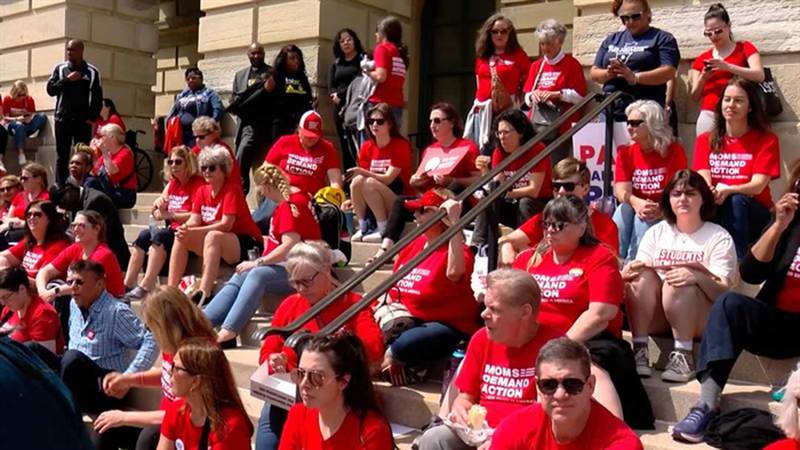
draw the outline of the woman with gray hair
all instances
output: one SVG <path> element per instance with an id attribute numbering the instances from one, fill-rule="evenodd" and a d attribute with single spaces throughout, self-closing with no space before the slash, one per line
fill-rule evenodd
<path id="1" fill-rule="evenodd" d="M 547 126 L 553 120 L 569 109 L 573 105 L 581 101 L 587 92 L 586 83 L 581 65 L 573 56 L 564 53 L 563 46 L 567 32 L 566 28 L 554 19 L 547 19 L 539 24 L 536 31 L 541 57 L 532 64 L 524 88 L 525 102 L 531 109 L 531 118 L 537 131 Z M 571 154 L 571 142 L 567 142 L 551 154 L 551 163 L 554 165 Z M 573 123 L 580 119 L 580 113 L 576 113 L 560 127 L 559 134 L 567 131 Z M 551 135 L 546 141 L 551 142 L 557 136 Z"/>
<path id="2" fill-rule="evenodd" d="M 687 161 L 684 148 L 674 139 L 671 129 L 667 123 L 664 110 L 657 102 L 650 100 L 639 100 L 629 105 L 625 110 L 627 117 L 627 129 L 632 141 L 631 145 L 619 149 L 616 160 L 614 192 L 619 204 L 613 217 L 619 231 L 620 256 L 626 261 L 633 260 L 643 235 L 650 227 L 662 219 L 663 213 L 659 206 L 662 190 L 678 170 L 687 168 Z"/>
<path id="3" fill-rule="evenodd" d="M 195 145 L 191 148 L 194 155 L 199 155 L 202 150 L 213 145 L 218 145 L 223 147 L 230 153 L 232 160 L 232 167 L 228 179 L 233 181 L 239 183 L 241 176 L 240 168 L 234 151 L 221 137 L 222 132 L 220 123 L 208 116 L 200 116 L 193 121 L 192 126 L 192 132 L 195 139 Z"/>
<path id="4" fill-rule="evenodd" d="M 790 375 L 784 390 L 784 395 L 780 403 L 775 421 L 775 425 L 785 433 L 786 438 L 775 442 L 764 448 L 764 450 L 788 450 L 800 448 L 800 406 L 800 369 L 799 365 Z"/>
<path id="5" fill-rule="evenodd" d="M 168 280 L 168 286 L 178 286 L 186 268 L 189 251 L 203 257 L 203 268 L 199 287 L 191 296 L 192 300 L 201 305 L 211 295 L 221 259 L 234 266 L 247 257 L 250 251 L 260 254 L 263 248 L 261 232 L 251 217 L 243 192 L 238 184 L 227 182 L 233 162 L 229 152 L 223 146 L 213 145 L 203 150 L 199 156 L 200 172 L 208 184 L 201 187 L 194 193 L 191 217 L 176 229 L 175 240 L 171 253 Z"/>

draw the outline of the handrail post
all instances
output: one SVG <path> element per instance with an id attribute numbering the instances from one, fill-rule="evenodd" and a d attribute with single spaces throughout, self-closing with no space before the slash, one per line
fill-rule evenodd
<path id="1" fill-rule="evenodd" d="M 603 195 L 600 204 L 604 213 L 611 215 L 613 214 L 613 175 L 612 171 L 614 142 L 614 103 L 612 102 L 606 107 L 605 114 L 605 142 L 603 180 Z"/>
<path id="2" fill-rule="evenodd" d="M 488 262 L 487 267 L 487 273 L 493 271 L 498 267 L 499 251 L 498 243 L 499 233 L 498 202 L 501 201 L 499 197 L 489 205 L 485 211 L 487 231 L 486 236 L 486 254 Z M 498 183 L 490 182 L 491 189 L 498 189 Z"/>

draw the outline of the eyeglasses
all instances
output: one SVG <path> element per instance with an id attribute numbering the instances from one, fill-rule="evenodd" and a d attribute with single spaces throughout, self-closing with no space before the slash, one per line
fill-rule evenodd
<path id="1" fill-rule="evenodd" d="M 558 192 L 562 189 L 567 192 L 571 192 L 575 190 L 576 186 L 579 183 L 573 182 L 564 182 L 552 181 L 552 188 L 554 192 Z"/>
<path id="2" fill-rule="evenodd" d="M 444 121 L 448 121 L 451 119 L 447 118 L 440 118 L 436 117 L 430 119 L 430 123 L 437 124 L 437 125 Z"/>
<path id="3" fill-rule="evenodd" d="M 631 127 L 632 128 L 637 128 L 642 125 L 645 121 L 644 120 L 640 120 L 628 119 L 626 122 L 627 126 Z"/>
<path id="4" fill-rule="evenodd" d="M 306 379 L 309 386 L 314 389 L 318 389 L 324 385 L 327 377 L 325 373 L 320 371 L 305 370 L 300 368 L 296 368 L 290 372 L 291 380 L 298 386 Z"/>
<path id="5" fill-rule="evenodd" d="M 385 124 L 386 122 L 386 120 L 381 118 L 382 119 L 373 119 L 371 118 L 367 120 L 368 125 L 372 125 L 375 124 L 379 126 L 381 126 Z"/>
<path id="6" fill-rule="evenodd" d="M 26 214 L 26 219 L 36 218 L 40 218 L 43 217 L 43 212 L 41 211 L 31 211 Z"/>
<path id="7" fill-rule="evenodd" d="M 570 223 L 568 222 L 555 220 L 557 221 L 541 221 L 543 230 L 548 231 L 553 230 L 551 231 L 555 233 L 560 232 Z"/>
<path id="8" fill-rule="evenodd" d="M 87 224 L 80 222 L 75 222 L 70 225 L 73 230 L 82 229 L 82 230 L 86 229 Z"/>
<path id="9" fill-rule="evenodd" d="M 508 34 L 510 30 L 507 28 L 500 28 L 496 29 L 492 29 L 490 30 L 492 35 L 504 35 Z"/>
<path id="10" fill-rule="evenodd" d="M 208 135 L 209 134 L 204 134 L 202 135 L 195 135 L 194 138 L 197 139 L 205 139 Z"/>
<path id="11" fill-rule="evenodd" d="M 724 30 L 721 28 L 716 28 L 718 29 L 704 31 L 703 34 L 706 38 L 710 38 L 712 36 L 716 36 L 721 34 Z"/>
<path id="12" fill-rule="evenodd" d="M 315 279 L 320 272 L 316 272 L 314 275 L 309 278 L 305 279 L 298 279 L 290 278 L 288 281 L 289 284 L 293 289 L 298 290 L 302 287 L 307 289 L 311 287 Z"/>
<path id="13" fill-rule="evenodd" d="M 587 380 L 576 378 L 566 378 L 561 380 L 553 378 L 548 378 L 544 379 L 537 379 L 536 383 L 539 390 L 543 395 L 553 395 L 557 390 L 561 385 L 566 393 L 572 396 L 580 394 L 582 392 Z"/>
<path id="14" fill-rule="evenodd" d="M 620 15 L 619 17 L 623 24 L 626 24 L 631 21 L 637 21 L 641 19 L 643 14 L 641 12 L 639 13 L 635 13 L 628 15 Z"/>
<path id="15" fill-rule="evenodd" d="M 202 172 L 206 172 L 213 173 L 217 168 L 217 164 L 212 164 L 210 165 L 205 165 L 200 167 L 200 169 Z"/>
<path id="16" fill-rule="evenodd" d="M 495 134 L 498 138 L 511 134 L 512 132 L 516 132 L 513 130 L 497 130 L 495 133 Z"/>
<path id="17" fill-rule="evenodd" d="M 181 159 L 172 159 L 168 160 L 168 165 L 173 166 L 178 166 L 182 165 L 184 161 Z"/>
<path id="18" fill-rule="evenodd" d="M 72 286 L 80 286 L 84 285 L 84 281 L 80 279 L 68 279 L 66 282 L 67 285 Z"/>

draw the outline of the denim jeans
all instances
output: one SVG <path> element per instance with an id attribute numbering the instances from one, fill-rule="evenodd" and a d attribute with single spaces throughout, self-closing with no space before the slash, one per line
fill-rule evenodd
<path id="1" fill-rule="evenodd" d="M 30 122 L 27 124 L 17 121 L 12 121 L 6 125 L 10 133 L 14 135 L 16 147 L 21 151 L 25 148 L 25 142 L 26 138 L 41 128 L 47 123 L 47 119 L 45 115 L 41 113 L 34 113 Z"/>
<path id="2" fill-rule="evenodd" d="M 618 227 L 620 256 L 623 260 L 627 262 L 635 259 L 639 244 L 644 234 L 651 226 L 655 225 L 658 221 L 649 222 L 639 218 L 632 206 L 627 203 L 623 203 L 618 206 L 613 215 L 613 220 Z"/>
<path id="3" fill-rule="evenodd" d="M 266 293 L 283 296 L 290 294 L 293 290 L 288 283 L 288 274 L 284 267 L 279 265 L 257 266 L 246 273 L 235 273 L 205 308 L 204 312 L 212 324 L 237 333 L 241 331 L 260 305 L 262 299 Z"/>
<path id="4" fill-rule="evenodd" d="M 716 222 L 728 231 L 733 239 L 738 259 L 742 259 L 746 254 L 751 243 L 755 242 L 770 220 L 770 213 L 768 209 L 752 197 L 740 194 L 733 194 L 728 197 L 722 205 L 718 206 Z"/>
<path id="5" fill-rule="evenodd" d="M 390 345 L 392 357 L 396 360 L 412 367 L 425 366 L 436 360 L 448 357 L 455 349 L 460 341 L 466 339 L 466 335 L 454 328 L 439 322 L 422 322 L 417 326 L 404 332 Z"/>
<path id="6" fill-rule="evenodd" d="M 256 434 L 255 450 L 277 450 L 281 434 L 289 412 L 278 407 L 273 407 L 268 403 L 264 403 L 257 427 Z"/>

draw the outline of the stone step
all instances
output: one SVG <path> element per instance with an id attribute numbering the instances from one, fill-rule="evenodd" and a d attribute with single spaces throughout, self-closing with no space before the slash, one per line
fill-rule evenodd
<path id="1" fill-rule="evenodd" d="M 131 224 L 136 225 L 149 225 L 150 215 L 152 207 L 152 201 L 151 204 L 146 206 L 140 206 L 137 204 L 134 208 L 128 209 L 120 209 L 119 214 L 120 220 L 123 225 L 127 225 Z"/>
<path id="2" fill-rule="evenodd" d="M 392 274 L 392 266 L 386 265 L 374 272 L 374 273 L 361 283 L 359 283 L 354 289 L 359 292 L 366 292 L 374 288 Z M 340 281 L 344 282 L 354 276 L 364 268 L 364 265 L 352 263 L 347 266 L 342 268 L 334 268 L 334 271 Z"/>
<path id="3" fill-rule="evenodd" d="M 147 224 L 127 224 L 123 226 L 125 239 L 129 244 L 133 242 L 138 236 L 141 231 L 146 229 L 150 226 Z"/>
<path id="4" fill-rule="evenodd" d="M 151 208 L 156 199 L 161 196 L 161 192 L 141 192 L 137 194 L 137 199 L 135 207 L 140 208 L 138 207 Z"/>
<path id="5" fill-rule="evenodd" d="M 369 259 L 373 257 L 377 253 L 381 245 L 382 244 L 378 243 L 352 242 L 352 251 L 350 265 L 365 265 Z"/>
<path id="6" fill-rule="evenodd" d="M 638 430 L 636 431 L 639 436 L 645 450 L 709 450 L 714 448 L 704 443 L 696 444 L 686 444 L 674 441 L 671 436 L 670 430 L 673 424 L 660 421 L 656 421 L 656 430 Z"/>

